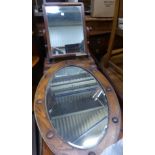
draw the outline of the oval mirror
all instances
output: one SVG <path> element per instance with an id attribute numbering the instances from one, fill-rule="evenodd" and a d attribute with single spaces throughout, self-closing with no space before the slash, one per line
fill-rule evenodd
<path id="1" fill-rule="evenodd" d="M 87 71 L 79 67 L 69 66 L 70 67 L 65 67 L 56 72 L 52 78 L 49 81 L 46 91 L 46 104 L 49 118 L 51 123 L 56 130 L 58 135 L 66 142 L 71 145 L 75 147 L 83 149 L 90 148 L 97 145 L 106 133 L 106 130 L 108 126 L 108 105 L 106 96 L 101 86 L 97 80 Z"/>

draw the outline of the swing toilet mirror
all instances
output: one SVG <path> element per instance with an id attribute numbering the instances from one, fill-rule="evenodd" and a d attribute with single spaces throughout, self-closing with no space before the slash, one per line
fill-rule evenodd
<path id="1" fill-rule="evenodd" d="M 43 6 L 45 25 L 47 38 L 48 50 L 49 56 L 52 58 L 59 57 L 70 56 L 77 55 L 75 56 L 83 55 L 87 55 L 86 44 L 85 39 L 86 41 L 85 33 L 85 29 L 83 5 L 82 3 L 48 3 Z"/>

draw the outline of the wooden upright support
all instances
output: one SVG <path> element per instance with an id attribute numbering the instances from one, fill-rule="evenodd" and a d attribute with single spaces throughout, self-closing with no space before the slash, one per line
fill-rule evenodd
<path id="1" fill-rule="evenodd" d="M 102 60 L 104 65 L 104 67 L 108 67 L 110 58 L 111 58 L 113 46 L 116 32 L 117 27 L 117 23 L 119 10 L 119 4 L 120 0 L 116 0 L 115 5 L 114 15 L 113 20 L 112 29 L 109 42 L 107 53 L 103 58 Z"/>

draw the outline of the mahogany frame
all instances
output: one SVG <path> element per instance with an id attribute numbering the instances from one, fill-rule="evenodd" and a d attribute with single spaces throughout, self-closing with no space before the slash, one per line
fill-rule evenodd
<path id="1" fill-rule="evenodd" d="M 62 3 L 58 3 L 52 2 L 54 3 L 44 3 L 42 7 L 43 8 L 43 12 L 45 27 L 45 31 L 47 40 L 48 54 L 49 58 L 60 58 L 65 57 L 80 56 L 84 56 L 89 55 L 88 50 L 87 43 L 86 30 L 85 17 L 84 12 L 84 8 L 83 3 L 68 3 L 70 2 L 64 3 L 66 2 Z M 48 28 L 48 20 L 45 9 L 46 6 L 81 6 L 81 14 L 83 26 L 84 43 L 84 49 L 83 53 L 79 53 L 81 52 L 77 53 L 79 54 L 75 53 L 64 54 L 56 55 L 52 54 L 52 46 L 50 42 L 50 38 Z"/>
<path id="2" fill-rule="evenodd" d="M 119 136 L 121 125 L 121 113 L 119 103 L 116 95 L 114 90 L 111 85 L 105 77 L 95 67 L 86 61 L 80 62 L 80 60 L 66 60 L 68 61 L 63 61 L 52 65 L 52 66 L 42 78 L 37 88 L 35 96 L 34 105 L 34 110 L 36 119 L 41 135 L 48 146 L 52 152 L 53 152 L 57 155 L 80 155 L 99 155 L 106 148 L 117 141 Z M 97 81 L 98 81 L 105 92 L 107 98 L 109 111 L 108 112 L 109 116 L 108 117 L 108 127 L 106 133 L 99 143 L 95 146 L 91 148 L 87 149 L 82 149 L 76 148 L 70 145 L 66 142 L 58 135 L 56 130 L 53 126 L 49 119 L 49 118 L 46 107 L 46 90 L 49 80 L 54 76 L 55 72 L 67 66 L 76 66 L 82 68 L 90 73 L 91 73 L 91 75 L 95 77 Z"/>

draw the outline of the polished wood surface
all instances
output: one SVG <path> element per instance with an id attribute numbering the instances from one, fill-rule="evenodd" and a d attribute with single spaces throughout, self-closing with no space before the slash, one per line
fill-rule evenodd
<path id="1" fill-rule="evenodd" d="M 113 19 L 113 17 L 102 17 L 98 18 L 96 17 L 92 17 L 88 15 L 85 16 L 86 22 L 89 21 L 112 21 Z"/>
<path id="2" fill-rule="evenodd" d="M 32 69 L 39 61 L 39 56 L 32 56 Z"/>
<path id="3" fill-rule="evenodd" d="M 43 139 L 42 141 L 42 151 L 41 155 L 54 155 L 54 152 L 53 154 L 47 145 L 44 141 Z"/>
<path id="4" fill-rule="evenodd" d="M 86 25 L 87 29 L 89 29 L 88 33 L 87 35 L 89 36 L 102 34 L 106 33 L 111 32 L 112 26 L 112 20 L 107 19 L 101 20 L 102 18 L 98 20 L 97 19 L 95 20 L 91 18 L 89 19 L 91 20 L 86 20 Z"/>
<path id="5" fill-rule="evenodd" d="M 115 70 L 121 74 L 123 74 L 123 72 L 121 68 L 116 65 L 116 64 L 111 61 L 109 61 L 109 65 L 114 68 L 115 68 Z"/>

